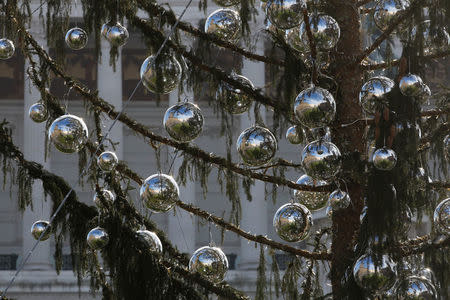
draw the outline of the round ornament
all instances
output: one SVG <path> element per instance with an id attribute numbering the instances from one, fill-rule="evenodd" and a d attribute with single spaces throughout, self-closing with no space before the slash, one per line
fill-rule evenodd
<path id="1" fill-rule="evenodd" d="M 111 26 L 109 23 L 106 23 L 102 25 L 101 30 L 101 34 L 106 40 L 107 38 L 107 34 Z"/>
<path id="2" fill-rule="evenodd" d="M 190 259 L 189 264 L 189 268 L 190 272 L 198 273 L 207 279 L 213 282 L 218 283 L 223 280 L 228 269 L 228 261 L 226 256 L 220 248 L 214 247 L 205 246 L 195 251 Z"/>
<path id="3" fill-rule="evenodd" d="M 158 94 L 167 94 L 173 91 L 178 85 L 181 78 L 182 68 L 180 64 L 176 58 L 167 54 L 161 54 L 155 59 L 154 55 L 149 56 L 142 64 L 140 70 L 140 76 L 143 84 L 150 92 Z"/>
<path id="4" fill-rule="evenodd" d="M 373 163 L 376 169 L 384 171 L 388 171 L 392 170 L 395 166 L 397 162 L 397 157 L 395 152 L 391 149 L 389 149 L 384 147 L 379 149 L 378 149 L 373 153 L 372 158 Z"/>
<path id="5" fill-rule="evenodd" d="M 162 244 L 158 236 L 153 232 L 146 230 L 137 230 L 136 233 L 139 239 L 148 247 L 151 252 L 155 252 L 162 253 Z"/>
<path id="6" fill-rule="evenodd" d="M 450 36 L 445 27 L 443 26 L 438 26 L 432 29 L 430 20 L 427 20 L 415 26 L 414 26 L 409 37 L 411 42 L 421 41 L 420 42 L 423 49 L 423 54 L 427 55 L 448 50 L 450 46 Z"/>
<path id="7" fill-rule="evenodd" d="M 316 46 L 319 50 L 326 51 L 330 50 L 335 47 L 340 37 L 340 28 L 336 20 L 327 15 L 317 14 L 309 17 L 310 29 L 315 42 Z M 300 39 L 303 43 L 305 48 L 309 50 L 309 40 L 308 38 L 306 24 L 302 22 L 299 29 L 299 33 Z"/>
<path id="8" fill-rule="evenodd" d="M 172 106 L 165 112 L 163 123 L 165 128 L 170 137 L 180 142 L 188 142 L 193 140 L 199 136 L 202 130 L 204 121 L 202 113 L 200 109 L 196 104 L 189 102 L 183 102 Z"/>
<path id="9" fill-rule="evenodd" d="M 78 50 L 83 49 L 86 45 L 88 41 L 88 35 L 83 29 L 77 27 L 70 29 L 66 34 L 65 39 L 67 46 L 73 50 Z"/>
<path id="10" fill-rule="evenodd" d="M 48 239 L 50 237 L 51 233 L 51 226 L 49 222 L 44 220 L 39 220 L 34 223 L 33 224 L 31 228 L 31 233 L 33 237 L 37 240 L 39 240 L 39 238 L 44 231 L 45 231 L 40 241 L 44 241 Z"/>
<path id="11" fill-rule="evenodd" d="M 101 227 L 97 227 L 93 229 L 87 234 L 87 242 L 91 249 L 95 250 L 99 250 L 103 248 L 108 244 L 109 240 L 109 236 L 107 232 L 102 228 Z"/>
<path id="12" fill-rule="evenodd" d="M 241 35 L 241 19 L 238 13 L 231 9 L 218 9 L 209 15 L 205 23 L 205 32 L 213 35 L 217 38 L 232 43 L 236 43 L 240 39 Z"/>
<path id="13" fill-rule="evenodd" d="M 288 128 L 286 132 L 286 139 L 292 144 L 299 144 L 303 142 L 303 134 L 299 129 L 297 126 L 292 126 Z"/>
<path id="14" fill-rule="evenodd" d="M 178 185 L 172 176 L 164 174 L 155 174 L 150 176 L 145 180 L 140 189 L 140 196 L 145 206 L 154 212 L 158 213 L 161 212 L 165 212 L 171 209 L 179 198 L 179 190 Z"/>
<path id="15" fill-rule="evenodd" d="M 252 98 L 247 94 L 240 89 L 233 87 L 227 83 L 223 83 L 218 90 L 217 97 L 223 101 L 224 106 L 227 111 L 233 114 L 241 114 L 247 111 L 250 107 L 252 103 Z M 232 77 L 241 84 L 250 88 L 254 88 L 252 82 L 247 78 L 241 75 L 235 75 Z"/>
<path id="16" fill-rule="evenodd" d="M 444 154 L 447 160 L 450 160 L 450 134 L 445 136 L 443 142 L 444 147 L 443 151 L 444 149 Z"/>
<path id="17" fill-rule="evenodd" d="M 408 74 L 404 76 L 403 76 L 400 81 L 399 83 L 399 87 L 402 94 L 409 97 L 412 97 L 420 95 L 423 91 L 423 82 L 421 78 L 417 75 L 412 74 Z"/>
<path id="18" fill-rule="evenodd" d="M 371 78 L 363 85 L 359 94 L 359 101 L 365 112 L 369 114 L 374 114 L 379 106 L 383 105 L 387 105 L 387 95 L 394 87 L 394 81 L 386 77 L 382 76 L 378 76 Z"/>
<path id="19" fill-rule="evenodd" d="M 279 208 L 275 214 L 273 220 L 273 225 L 279 237 L 284 240 L 290 242 L 296 242 L 300 241 L 304 239 L 308 236 L 310 228 L 312 224 L 312 217 L 310 211 L 304 206 L 300 204 L 296 203 L 287 203 Z"/>
<path id="20" fill-rule="evenodd" d="M 227 7 L 240 4 L 241 2 L 241 0 L 213 0 L 216 4 L 220 6 Z"/>
<path id="21" fill-rule="evenodd" d="M 106 32 L 105 37 L 109 42 L 112 46 L 120 47 L 126 44 L 128 40 L 129 36 L 129 34 L 127 28 L 122 25 L 118 22 L 117 23 L 113 25 L 109 25 L 109 27 Z"/>
<path id="22" fill-rule="evenodd" d="M 41 123 L 47 120 L 48 116 L 48 112 L 46 107 L 44 103 L 39 102 L 30 106 L 29 111 L 29 115 L 30 119 L 37 123 Z"/>
<path id="23" fill-rule="evenodd" d="M 376 261 L 374 257 L 370 254 L 365 254 L 358 259 L 354 265 L 353 272 L 354 279 L 358 286 L 369 293 L 378 293 L 386 291 L 394 285 L 397 276 L 394 263 L 387 255 L 383 255 L 380 259 L 380 261 Z"/>
<path id="24" fill-rule="evenodd" d="M 337 175 L 341 168 L 341 154 L 337 146 L 330 142 L 322 140 L 318 140 L 312 142 L 305 146 L 302 153 L 302 165 L 306 173 L 314 179 L 325 180 L 331 179 Z"/>
<path id="25" fill-rule="evenodd" d="M 450 198 L 447 198 L 438 204 L 434 211 L 433 219 L 434 221 L 434 225 L 438 232 L 445 235 L 450 236 Z"/>
<path id="26" fill-rule="evenodd" d="M 7 59 L 11 58 L 14 55 L 15 49 L 14 43 L 10 40 L 5 38 L 1 38 L 0 41 L 0 59 L 4 60 Z"/>
<path id="27" fill-rule="evenodd" d="M 420 93 L 415 97 L 420 101 L 421 104 L 427 103 L 426 102 L 430 99 L 431 95 L 431 90 L 427 84 L 423 83 L 421 89 Z"/>
<path id="28" fill-rule="evenodd" d="M 49 129 L 48 137 L 50 141 L 54 144 L 55 148 L 64 153 L 71 153 L 78 152 L 84 145 L 88 139 L 88 130 L 86 125 L 82 118 L 73 115 L 67 114 L 62 116 L 61 116 L 54 120 Z"/>
<path id="29" fill-rule="evenodd" d="M 382 0 L 377 3 L 375 8 L 374 19 L 376 25 L 379 29 L 383 31 L 387 29 L 391 23 L 393 19 L 395 19 L 399 13 L 405 10 L 409 6 L 409 2 L 404 0 Z"/>
<path id="30" fill-rule="evenodd" d="M 103 199 L 101 199 L 100 195 L 96 192 L 94 195 L 93 200 L 94 204 L 99 208 L 104 208 L 103 201 L 107 202 L 105 203 L 110 203 L 114 202 L 115 198 L 114 194 L 111 191 L 103 189 L 102 191 L 101 189 L 101 194 Z"/>
<path id="31" fill-rule="evenodd" d="M 333 121 L 336 111 L 336 104 L 332 95 L 326 90 L 322 88 L 314 86 L 312 86 L 299 93 L 294 102 L 294 112 L 298 120 L 305 126 L 309 128 L 315 128 L 327 126 Z"/>
<path id="32" fill-rule="evenodd" d="M 285 39 L 290 46 L 297 51 L 301 53 L 305 53 L 305 52 L 309 51 L 309 49 L 304 41 L 302 41 L 302 37 L 300 36 L 299 27 L 300 26 L 296 26 L 296 27 L 289 29 L 285 31 Z"/>
<path id="33" fill-rule="evenodd" d="M 347 192 L 337 189 L 331 193 L 328 199 L 328 202 L 327 213 L 330 217 L 332 215 L 333 211 L 336 211 L 347 208 L 350 204 L 351 200 Z"/>
<path id="34" fill-rule="evenodd" d="M 324 192 L 306 191 L 299 190 L 295 190 L 294 193 L 295 198 L 302 204 L 308 208 L 309 210 L 314 211 L 321 209 L 326 206 L 328 199 L 328 193 Z M 307 187 L 318 187 L 323 186 L 329 184 L 325 181 L 321 180 L 315 180 L 306 174 L 304 174 L 297 180 L 296 184 L 303 185 Z"/>
<path id="35" fill-rule="evenodd" d="M 118 159 L 115 153 L 111 151 L 105 151 L 100 154 L 97 158 L 97 164 L 100 169 L 104 172 L 110 172 L 114 170 L 118 163 Z"/>
<path id="36" fill-rule="evenodd" d="M 417 276 L 409 276 L 401 281 L 397 286 L 396 291 L 397 299 L 408 300 L 414 300 L 418 299 L 425 300 L 432 300 L 437 299 L 437 294 L 436 289 L 432 283 L 428 280 L 424 278 Z"/>
<path id="37" fill-rule="evenodd" d="M 241 157 L 244 162 L 249 165 L 255 166 L 259 166 L 263 165 L 271 160 L 274 156 L 276 152 L 277 148 L 277 141 L 274 135 L 266 128 L 258 126 L 254 126 L 244 130 L 238 138 L 237 143 L 237 150 Z"/>
<path id="38" fill-rule="evenodd" d="M 302 19 L 302 12 L 306 5 L 304 0 L 267 0 L 266 14 L 271 23 L 280 29 L 289 29 L 294 27 L 300 24 Z"/>

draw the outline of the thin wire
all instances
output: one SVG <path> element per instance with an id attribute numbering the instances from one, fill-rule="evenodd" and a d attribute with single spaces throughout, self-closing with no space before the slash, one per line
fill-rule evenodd
<path id="1" fill-rule="evenodd" d="M 101 140 L 85 168 L 81 173 L 79 177 L 80 178 L 86 173 L 90 166 L 97 152 L 98 151 L 116 123 L 131 101 L 141 83 L 142 83 L 142 78 L 137 84 L 133 91 L 127 100 L 122 109 L 113 121 L 111 125 L 106 133 Z M 37 247 L 42 238 L 50 226 L 47 227 L 41 234 L 23 261 L 6 288 L 2 293 L 1 297 L 6 297 L 7 290 L 11 287 L 18 275 L 22 270 L 30 257 Z M 174 32 L 178 24 L 192 2 L 192 0 L 190 0 L 186 6 L 173 26 L 171 31 L 165 39 L 160 47 L 154 57 L 156 58 L 161 53 L 162 49 L 165 45 Z M 70 195 L 74 190 L 71 188 L 62 201 L 52 216 L 49 221 L 49 225 L 51 225 L 54 220 L 59 212 L 62 208 L 68 199 Z"/>
<path id="2" fill-rule="evenodd" d="M 178 215 L 180 212 L 179 210 L 178 212 L 175 206 L 175 214 L 177 218 L 179 227 L 182 233 L 182 235 L 186 248 L 187 252 L 188 251 L 190 250 L 185 237 L 185 234 L 181 225 L 180 219 Z"/>

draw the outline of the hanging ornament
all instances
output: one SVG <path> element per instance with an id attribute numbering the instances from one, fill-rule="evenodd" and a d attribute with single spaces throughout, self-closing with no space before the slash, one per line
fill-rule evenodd
<path id="1" fill-rule="evenodd" d="M 326 206 L 328 199 L 328 193 L 324 192 L 306 191 L 299 190 L 295 190 L 294 193 L 295 198 L 302 204 L 308 208 L 309 210 L 314 211 L 321 209 Z M 323 186 L 329 184 L 325 181 L 321 180 L 315 180 L 306 174 L 304 174 L 297 180 L 296 184 L 302 185 L 308 187 L 318 187 Z"/>
<path id="2" fill-rule="evenodd" d="M 330 142 L 322 140 L 317 140 L 306 145 L 302 153 L 302 165 L 306 173 L 314 179 L 325 180 L 331 179 L 337 175 L 341 168 L 341 154 L 337 146 Z"/>
<path id="3" fill-rule="evenodd" d="M 298 242 L 304 239 L 308 236 L 310 228 L 312 224 L 312 217 L 310 211 L 304 206 L 300 204 L 296 203 L 287 203 L 279 208 L 275 214 L 273 220 L 273 225 L 279 237 L 284 240 L 290 242 Z"/>
<path id="4" fill-rule="evenodd" d="M 387 29 L 393 20 L 397 17 L 399 13 L 403 12 L 405 9 L 409 7 L 409 2 L 404 0 L 379 0 L 375 8 L 374 19 L 376 25 L 379 29 L 383 31 Z"/>
<path id="5" fill-rule="evenodd" d="M 334 119 L 336 111 L 336 105 L 333 96 L 325 89 L 311 85 L 310 87 L 299 93 L 294 102 L 294 112 L 298 120 L 305 126 L 309 128 L 314 128 L 323 127 L 329 125 Z"/>
<path id="6" fill-rule="evenodd" d="M 108 25 L 104 24 L 105 28 L 102 27 L 102 35 L 103 33 L 103 29 L 105 29 L 106 30 L 105 37 L 109 42 L 112 46 L 119 47 L 124 45 L 128 42 L 129 34 L 127 28 L 122 25 L 118 22 L 117 22 L 113 25 Z"/>
<path id="7" fill-rule="evenodd" d="M 37 123 L 41 123 L 47 120 L 48 116 L 48 112 L 46 107 L 44 103 L 40 102 L 39 102 L 30 106 L 29 111 L 29 115 L 30 119 Z"/>
<path id="8" fill-rule="evenodd" d="M 427 20 L 415 26 L 414 26 L 409 37 L 409 41 L 413 43 L 419 41 L 423 50 L 423 55 L 428 55 L 448 50 L 450 46 L 450 36 L 445 27 L 443 26 L 436 26 L 436 28 L 431 28 L 431 20 Z"/>
<path id="9" fill-rule="evenodd" d="M 382 76 L 377 76 L 371 78 L 363 85 L 359 94 L 359 101 L 365 112 L 369 114 L 374 114 L 379 106 L 388 104 L 387 94 L 391 92 L 394 87 L 395 83 L 390 79 L 386 77 Z"/>
<path id="10" fill-rule="evenodd" d="M 148 247 L 151 252 L 155 252 L 162 253 L 162 244 L 158 236 L 153 232 L 146 230 L 137 230 L 136 233 L 139 239 Z"/>
<path id="11" fill-rule="evenodd" d="M 89 232 L 87 236 L 87 242 L 91 249 L 95 250 L 99 250 L 103 248 L 108 244 L 109 240 L 109 236 L 107 232 L 102 228 L 100 227 L 96 227 Z"/>
<path id="12" fill-rule="evenodd" d="M 105 151 L 100 154 L 97 158 L 97 164 L 100 169 L 104 172 L 110 172 L 114 170 L 118 163 L 118 159 L 115 153 L 110 151 Z"/>
<path id="13" fill-rule="evenodd" d="M 339 189 L 337 189 L 331 193 L 328 199 L 327 215 L 331 217 L 332 213 L 339 210 L 347 208 L 350 205 L 351 201 L 350 197 L 349 197 L 348 193 L 345 192 Z"/>
<path id="14" fill-rule="evenodd" d="M 205 23 L 205 32 L 213 35 L 217 38 L 231 43 L 236 43 L 240 39 L 241 35 L 241 19 L 238 13 L 231 9 L 218 9 L 209 15 Z"/>
<path id="15" fill-rule="evenodd" d="M 11 58 L 14 54 L 15 50 L 15 47 L 12 41 L 8 39 L 4 38 L 1 38 L 0 41 L 0 59 L 4 60 L 7 59 Z"/>
<path id="16" fill-rule="evenodd" d="M 45 231 L 40 241 L 44 241 L 48 239 L 50 237 L 51 233 L 51 226 L 49 222 L 44 220 L 39 220 L 34 223 L 33 224 L 31 228 L 31 233 L 33 237 L 37 240 L 39 240 L 39 238 L 44 231 Z"/>
<path id="17" fill-rule="evenodd" d="M 443 143 L 444 147 L 443 151 L 445 156 L 447 160 L 450 160 L 450 134 L 444 137 Z"/>
<path id="18" fill-rule="evenodd" d="M 103 198 L 102 200 L 97 192 L 94 194 L 93 201 L 94 203 L 97 207 L 102 209 L 105 208 L 105 205 L 103 205 L 104 201 L 109 204 L 111 204 L 113 203 L 115 199 L 114 195 L 111 191 L 103 189 L 100 191 Z"/>
<path id="19" fill-rule="evenodd" d="M 198 273 L 207 279 L 215 283 L 219 283 L 223 280 L 228 269 L 228 261 L 226 256 L 220 248 L 214 247 L 205 246 L 195 251 L 190 259 L 189 264 L 189 271 L 194 273 Z"/>
<path id="20" fill-rule="evenodd" d="M 397 275 L 395 270 L 395 266 L 392 260 L 386 255 L 382 255 L 378 262 L 371 254 L 365 254 L 358 259 L 354 265 L 353 272 L 354 279 L 358 286 L 363 289 L 368 293 L 374 294 L 386 291 L 393 286 Z"/>
<path id="21" fill-rule="evenodd" d="M 285 39 L 286 41 L 292 48 L 301 53 L 304 53 L 309 51 L 309 49 L 306 45 L 304 41 L 302 41 L 299 30 L 299 26 L 296 26 L 296 27 L 289 29 L 285 31 Z"/>
<path id="22" fill-rule="evenodd" d="M 67 114 L 62 116 L 61 116 L 54 120 L 49 129 L 48 137 L 50 141 L 54 143 L 55 148 L 64 153 L 69 153 L 78 152 L 84 145 L 88 139 L 88 130 L 86 125 L 82 118 L 73 115 Z"/>
<path id="23" fill-rule="evenodd" d="M 106 40 L 107 38 L 107 34 L 110 28 L 111 27 L 109 23 L 106 23 L 102 25 L 101 30 L 101 34 Z"/>
<path id="24" fill-rule="evenodd" d="M 403 95 L 410 97 L 418 96 L 423 90 L 423 82 L 421 78 L 417 75 L 411 74 L 407 74 L 400 79 L 399 86 L 400 90 Z"/>
<path id="25" fill-rule="evenodd" d="M 397 157 L 395 152 L 391 149 L 389 149 L 385 147 L 378 149 L 373 153 L 372 158 L 373 163 L 376 169 L 384 171 L 388 171 L 392 170 L 395 166 L 397 162 Z"/>
<path id="26" fill-rule="evenodd" d="M 202 130 L 203 126 L 203 117 L 202 113 L 200 109 L 196 104 L 189 102 L 183 102 L 172 106 L 165 112 L 163 123 L 165 128 L 170 137 L 180 142 L 189 142 L 193 140 L 199 136 Z"/>
<path id="27" fill-rule="evenodd" d="M 336 20 L 331 17 L 327 15 L 319 14 L 315 14 L 311 16 L 310 15 L 309 20 L 311 32 L 314 39 L 316 48 L 322 51 L 328 51 L 335 47 L 340 37 L 340 28 Z M 304 45 L 305 49 L 309 49 L 309 40 L 306 26 L 304 22 L 300 23 L 299 33 L 300 39 Z"/>
<path id="28" fill-rule="evenodd" d="M 435 208 L 433 217 L 434 225 L 438 232 L 445 235 L 450 236 L 450 198 L 448 198 L 437 204 L 439 205 Z"/>
<path id="29" fill-rule="evenodd" d="M 250 165 L 255 166 L 260 166 L 265 164 L 269 162 L 274 156 L 276 152 L 277 148 L 277 141 L 274 135 L 266 128 L 258 126 L 254 126 L 244 130 L 238 138 L 237 143 L 237 150 L 241 157 L 244 162 Z"/>
<path id="30" fill-rule="evenodd" d="M 149 56 L 143 63 L 140 69 L 140 76 L 143 84 L 150 92 L 158 94 L 167 94 L 173 91 L 178 85 L 181 79 L 182 69 L 180 64 L 176 58 L 167 54 L 161 54 L 155 59 L 154 55 Z"/>
<path id="31" fill-rule="evenodd" d="M 418 99 L 421 104 L 423 104 L 427 102 L 430 99 L 431 95 L 431 91 L 428 85 L 424 83 L 423 83 L 421 87 L 421 91 L 420 92 L 416 97 L 416 99 Z"/>
<path id="32" fill-rule="evenodd" d="M 288 128 L 286 132 L 286 139 L 292 144 L 299 144 L 303 142 L 303 134 L 299 129 L 297 126 L 292 126 Z"/>
<path id="33" fill-rule="evenodd" d="M 83 49 L 86 45 L 88 41 L 88 35 L 83 29 L 77 27 L 70 29 L 66 34 L 65 39 L 67 46 L 73 50 L 78 50 Z"/>
<path id="34" fill-rule="evenodd" d="M 252 97 L 246 93 L 239 88 L 235 88 L 227 83 L 224 82 L 219 88 L 217 94 L 217 98 L 223 101 L 223 105 L 225 109 L 229 112 L 233 114 L 241 114 L 247 111 L 250 107 L 252 103 Z M 233 75 L 233 78 L 243 85 L 253 89 L 254 87 L 251 81 L 247 78 L 241 75 Z"/>
<path id="35" fill-rule="evenodd" d="M 300 24 L 302 17 L 302 12 L 306 5 L 304 0 L 268 0 L 267 3 L 266 14 L 272 24 L 281 29 L 287 29 L 292 28 Z"/>
<path id="36" fill-rule="evenodd" d="M 167 175 L 158 173 L 148 177 L 141 186 L 140 191 L 140 196 L 143 202 L 147 208 L 157 213 L 161 212 L 165 212 L 171 209 L 179 198 L 179 190 L 178 185 L 172 176 Z"/>
<path id="37" fill-rule="evenodd" d="M 395 299 L 410 300 L 420 299 L 423 300 L 431 300 L 438 299 L 436 289 L 432 283 L 428 280 L 417 276 L 410 276 L 400 281 L 396 288 L 396 294 L 397 298 Z"/>
<path id="38" fill-rule="evenodd" d="M 217 5 L 225 7 L 236 5 L 240 4 L 241 2 L 241 0 L 213 0 Z"/>

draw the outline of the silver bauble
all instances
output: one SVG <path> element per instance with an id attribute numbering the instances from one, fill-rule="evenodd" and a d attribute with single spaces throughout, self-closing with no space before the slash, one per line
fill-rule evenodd
<path id="1" fill-rule="evenodd" d="M 303 53 L 309 51 L 309 50 L 308 46 L 307 48 L 305 42 L 301 40 L 301 37 L 299 31 L 299 26 L 296 26 L 296 27 L 289 29 L 285 31 L 285 37 L 286 41 L 292 48 L 301 53 Z"/>
<path id="2" fill-rule="evenodd" d="M 335 47 L 340 37 L 340 28 L 336 20 L 329 16 L 320 14 L 318 15 L 313 15 L 309 17 L 310 26 L 311 32 L 315 42 L 316 48 L 323 51 L 328 51 Z M 305 48 L 309 49 L 309 42 L 306 25 L 302 22 L 299 29 L 299 33 L 300 39 L 303 43 Z"/>
<path id="3" fill-rule="evenodd" d="M 161 253 L 162 251 L 162 244 L 158 236 L 153 232 L 146 230 L 137 230 L 136 233 L 139 239 L 148 247 L 151 252 L 156 252 Z"/>
<path id="4" fill-rule="evenodd" d="M 127 28 L 122 25 L 118 22 L 116 24 L 112 25 L 110 25 L 106 33 L 105 37 L 109 42 L 112 46 L 120 47 L 126 44 L 128 40 L 129 36 L 129 34 Z"/>
<path id="5" fill-rule="evenodd" d="M 376 169 L 384 171 L 388 171 L 392 170 L 395 166 L 397 162 L 397 157 L 395 152 L 391 149 L 389 149 L 384 147 L 379 149 L 378 149 L 373 153 L 372 157 L 372 161 Z"/>
<path id="6" fill-rule="evenodd" d="M 286 132 L 286 139 L 292 144 L 299 144 L 303 142 L 303 132 L 299 132 L 299 128 L 296 126 L 292 126 L 288 128 Z"/>
<path id="7" fill-rule="evenodd" d="M 428 55 L 440 52 L 449 50 L 450 46 L 450 36 L 445 27 L 443 26 L 437 26 L 432 31 L 431 26 L 431 20 L 427 20 L 415 26 L 414 26 L 409 37 L 411 42 L 420 41 L 423 48 L 423 54 Z"/>
<path id="8" fill-rule="evenodd" d="M 101 30 L 101 34 L 106 40 L 107 38 L 107 34 L 111 26 L 109 23 L 106 23 L 102 25 Z"/>
<path id="9" fill-rule="evenodd" d="M 438 232 L 445 235 L 450 236 L 450 198 L 447 198 L 438 204 L 434 211 L 433 219 L 434 221 L 434 225 Z"/>
<path id="10" fill-rule="evenodd" d="M 393 89 L 395 84 L 393 80 L 383 76 L 371 77 L 364 85 L 363 85 L 359 94 L 359 101 L 365 112 L 369 114 L 374 114 L 379 106 L 388 104 L 387 95 Z"/>
<path id="11" fill-rule="evenodd" d="M 241 2 L 241 0 L 213 0 L 217 5 L 225 7 L 236 5 L 240 4 Z"/>
<path id="12" fill-rule="evenodd" d="M 44 103 L 39 102 L 30 106 L 29 111 L 29 115 L 30 119 L 37 123 L 41 123 L 47 120 L 48 116 L 48 112 L 46 107 Z"/>
<path id="13" fill-rule="evenodd" d="M 219 283 L 223 280 L 228 269 L 228 261 L 226 256 L 220 248 L 214 247 L 205 246 L 195 251 L 190 259 L 189 264 L 189 270 L 194 273 L 198 273 L 207 279 L 215 283 Z"/>
<path id="14" fill-rule="evenodd" d="M 347 208 L 350 204 L 351 200 L 347 192 L 337 189 L 331 193 L 328 199 L 328 202 L 327 213 L 330 217 L 332 215 L 333 211 L 338 211 L 338 210 Z"/>
<path id="15" fill-rule="evenodd" d="M 327 180 L 335 177 L 341 168 L 341 154 L 337 146 L 330 142 L 322 140 L 317 140 L 319 141 L 314 141 L 305 146 L 302 152 L 302 157 L 301 159 L 303 168 L 308 175 L 314 179 Z"/>
<path id="16" fill-rule="evenodd" d="M 100 154 L 97 158 L 97 164 L 100 169 L 105 172 L 110 172 L 114 170 L 118 163 L 118 159 L 115 153 L 110 151 L 105 151 Z"/>
<path id="17" fill-rule="evenodd" d="M 155 174 L 150 176 L 145 180 L 140 189 L 140 196 L 145 206 L 154 212 L 165 212 L 171 209 L 179 198 L 179 189 L 177 184 L 173 177 L 165 174 Z"/>
<path id="18" fill-rule="evenodd" d="M 306 5 L 304 0 L 268 0 L 267 3 L 266 12 L 267 16 L 271 23 L 280 29 L 289 29 L 299 25 L 302 19 L 302 12 Z"/>
<path id="19" fill-rule="evenodd" d="M 425 300 L 433 300 L 438 299 L 436 290 L 433 284 L 428 280 L 418 276 L 410 276 L 402 280 L 401 280 L 397 286 L 396 291 L 397 299 L 406 300 L 418 300 L 416 299 Z"/>
<path id="20" fill-rule="evenodd" d="M 167 54 L 161 54 L 155 59 L 154 55 L 149 56 L 142 64 L 140 70 L 140 76 L 143 84 L 150 92 L 158 94 L 167 94 L 173 91 L 179 84 L 182 72 L 182 67 L 176 58 Z"/>
<path id="21" fill-rule="evenodd" d="M 71 29 L 66 33 L 65 40 L 68 47 L 74 50 L 78 50 L 83 49 L 86 45 L 88 41 L 88 36 L 86 32 L 82 29 L 77 27 Z"/>
<path id="22" fill-rule="evenodd" d="M 240 89 L 235 88 L 227 83 L 223 83 L 218 90 L 217 95 L 218 98 L 223 101 L 223 105 L 225 109 L 229 112 L 233 114 L 240 114 L 246 112 L 250 107 L 252 103 L 252 97 Z M 254 88 L 252 82 L 247 78 L 241 75 L 233 75 L 233 78 L 241 84 L 250 88 Z"/>
<path id="23" fill-rule="evenodd" d="M 45 231 L 40 241 L 44 241 L 48 239 L 50 237 L 51 233 L 51 226 L 49 222 L 44 220 L 39 220 L 34 223 L 33 224 L 31 228 L 31 233 L 33 237 L 37 240 L 38 240 L 42 233 Z"/>
<path id="24" fill-rule="evenodd" d="M 209 15 L 205 23 L 205 32 L 214 35 L 216 38 L 233 43 L 237 42 L 241 36 L 241 19 L 238 12 L 231 9 L 218 9 Z"/>
<path id="25" fill-rule="evenodd" d="M 49 139 L 59 151 L 66 153 L 71 153 L 78 152 L 84 145 L 88 139 L 88 129 L 84 121 L 80 118 L 73 115 L 68 114 L 61 116 L 54 120 L 49 129 L 48 135 Z"/>
<path id="26" fill-rule="evenodd" d="M 100 195 L 96 192 L 94 195 L 93 200 L 94 204 L 99 208 L 104 208 L 105 206 L 104 204 L 103 206 L 104 201 L 107 203 L 112 204 L 112 202 L 114 202 L 115 198 L 114 194 L 111 191 L 103 189 L 100 191 L 103 199 L 101 199 Z"/>
<path id="27" fill-rule="evenodd" d="M 431 90 L 427 84 L 423 83 L 421 87 L 421 91 L 420 92 L 416 97 L 420 102 L 422 104 L 426 103 L 430 98 L 431 96 Z"/>
<path id="28" fill-rule="evenodd" d="M 309 210 L 313 211 L 321 209 L 326 206 L 328 199 L 328 193 L 324 192 L 306 191 L 299 190 L 295 190 L 294 193 L 295 198 L 302 204 L 308 208 Z M 329 184 L 325 181 L 321 180 L 315 180 L 306 174 L 304 174 L 297 180 L 296 184 L 303 185 L 307 187 L 318 187 L 323 186 Z"/>
<path id="29" fill-rule="evenodd" d="M 382 255 L 377 265 L 375 259 L 371 254 L 365 254 L 358 259 L 354 265 L 353 272 L 354 279 L 358 286 L 368 293 L 380 293 L 386 291 L 394 285 L 396 278 L 396 272 L 394 262 L 386 255 Z"/>
<path id="30" fill-rule="evenodd" d="M 87 239 L 86 237 L 87 242 L 91 249 L 96 250 L 102 249 L 103 248 L 108 244 L 109 240 L 109 236 L 107 232 L 102 228 L 101 227 L 97 227 L 93 229 L 87 234 Z"/>
<path id="31" fill-rule="evenodd" d="M 305 126 L 309 128 L 315 128 L 327 126 L 333 121 L 336 113 L 336 104 L 332 95 L 326 90 L 322 88 L 314 86 L 312 86 L 299 93 L 294 102 L 294 112 L 298 120 Z"/>
<path id="32" fill-rule="evenodd" d="M 395 19 L 398 15 L 400 13 L 405 10 L 409 6 L 409 2 L 404 0 L 379 0 L 375 8 L 374 19 L 376 26 L 382 31 L 386 30 L 391 23 L 393 19 Z"/>
<path id="33" fill-rule="evenodd" d="M 443 144 L 444 149 L 443 150 L 445 156 L 447 160 L 450 160 L 450 134 L 444 137 Z"/>
<path id="34" fill-rule="evenodd" d="M 163 124 L 166 130 L 170 137 L 180 142 L 188 142 L 193 140 L 199 136 L 202 130 L 203 126 L 203 117 L 202 113 L 200 109 L 196 104 L 189 102 L 182 102 L 184 103 L 179 103 L 168 108 L 164 116 Z"/>
<path id="35" fill-rule="evenodd" d="M 423 83 L 421 78 L 417 75 L 411 74 L 407 74 L 400 79 L 399 86 L 400 90 L 403 95 L 410 97 L 418 96 L 423 90 Z"/>
<path id="36" fill-rule="evenodd" d="M 14 55 L 15 49 L 14 43 L 10 40 L 5 38 L 1 38 L 0 41 L 0 59 L 4 60 L 7 59 L 11 58 Z"/>
<path id="37" fill-rule="evenodd" d="M 254 166 L 260 166 L 265 164 L 269 162 L 274 156 L 276 152 L 277 148 L 277 141 L 274 135 L 266 128 L 258 126 L 254 126 L 244 130 L 239 136 L 236 144 L 237 146 L 237 150 L 240 156 L 245 163 Z"/>
<path id="38" fill-rule="evenodd" d="M 304 239 L 308 236 L 310 228 L 312 224 L 312 217 L 310 211 L 304 206 L 300 204 L 296 203 L 287 203 L 279 208 L 275 214 L 273 220 L 273 225 L 279 237 L 284 240 L 290 242 L 296 242 L 300 241 Z"/>

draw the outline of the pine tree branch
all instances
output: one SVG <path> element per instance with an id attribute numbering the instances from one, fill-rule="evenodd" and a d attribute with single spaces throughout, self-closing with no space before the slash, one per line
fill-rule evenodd
<path id="1" fill-rule="evenodd" d="M 410 256 L 410 255 L 422 253 L 429 250 L 445 248 L 450 247 L 450 237 L 445 237 L 444 239 L 437 242 L 433 241 L 432 235 L 424 235 L 397 245 L 389 250 L 395 253 L 401 257 Z"/>
<path id="2" fill-rule="evenodd" d="M 402 59 L 397 59 L 389 62 L 374 64 L 363 65 L 360 67 L 364 70 L 375 70 L 388 68 L 396 66 L 400 64 L 401 60 Z M 446 50 L 448 51 L 438 52 L 434 54 L 433 54 L 422 56 L 419 57 L 419 60 L 428 60 L 446 57 L 450 55 L 450 50 Z"/>
<path id="3" fill-rule="evenodd" d="M 450 188 L 450 182 L 438 182 L 436 181 L 429 184 L 429 186 L 433 188 L 441 189 L 445 189 L 449 190 Z"/>
<path id="4" fill-rule="evenodd" d="M 427 148 L 430 142 L 431 143 L 437 137 L 442 136 L 449 132 L 450 130 L 450 123 L 447 122 L 442 124 L 436 129 L 432 132 L 430 133 L 426 136 L 420 139 L 418 150 L 421 151 Z"/>

